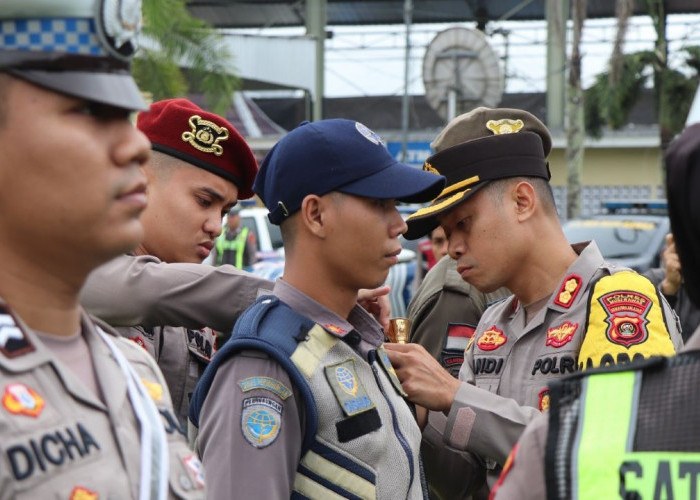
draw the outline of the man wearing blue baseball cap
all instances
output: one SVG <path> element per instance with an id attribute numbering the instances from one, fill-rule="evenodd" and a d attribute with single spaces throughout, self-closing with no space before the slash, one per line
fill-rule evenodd
<path id="1" fill-rule="evenodd" d="M 89 273 L 104 262 L 134 248 L 144 236 L 139 216 L 146 206 L 146 180 L 141 168 L 149 159 L 149 141 L 129 121 L 131 111 L 146 108 L 129 70 L 141 19 L 141 3 L 137 0 L 80 0 L 65 2 L 41 0 L 3 0 L 0 9 L 0 290 L 0 494 L 0 498 L 131 499 L 204 498 L 202 467 L 173 426 L 165 427 L 163 417 L 174 412 L 162 374 L 146 351 L 97 323 L 79 306 L 79 292 Z"/>
<path id="2" fill-rule="evenodd" d="M 283 278 L 276 282 L 272 296 L 263 296 L 238 320 L 232 338 L 213 360 L 194 392 L 189 419 L 198 430 L 194 443 L 208 473 L 208 487 L 213 497 L 225 497 L 235 490 L 241 498 L 281 499 L 296 495 L 305 498 L 355 497 L 368 498 L 423 498 L 419 452 L 421 434 L 382 346 L 385 335 L 378 323 L 355 302 L 359 289 L 382 285 L 401 248 L 398 238 L 407 228 L 395 206 L 396 201 L 429 201 L 441 191 L 445 178 L 399 163 L 391 157 L 377 135 L 359 122 L 338 119 L 302 124 L 282 139 L 265 158 L 253 187 L 270 211 L 269 220 L 280 225 L 285 245 L 286 260 Z M 231 464 L 236 464 L 236 476 L 230 474 Z"/>

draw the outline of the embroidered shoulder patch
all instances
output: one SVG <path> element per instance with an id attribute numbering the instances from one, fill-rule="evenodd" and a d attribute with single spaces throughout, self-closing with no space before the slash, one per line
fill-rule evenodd
<path id="1" fill-rule="evenodd" d="M 466 348 L 470 338 L 472 338 L 475 332 L 475 327 L 467 324 L 448 323 L 447 328 L 445 345 L 445 349 L 452 350 L 457 350 L 463 353 Z"/>
<path id="2" fill-rule="evenodd" d="M 40 415 L 45 406 L 44 399 L 30 387 L 22 383 L 11 383 L 6 386 L 4 392 L 2 399 L 2 404 L 9 413 L 17 415 L 23 415 L 36 418 Z"/>
<path id="3" fill-rule="evenodd" d="M 562 307 L 568 308 L 572 305 L 582 286 L 583 281 L 581 277 L 575 274 L 571 274 L 565 278 L 554 300 L 554 303 Z"/>
<path id="4" fill-rule="evenodd" d="M 670 356 L 675 352 L 664 318 L 661 302 L 653 285 L 648 279 L 632 271 L 622 271 L 602 278 L 595 283 L 590 301 L 588 322 L 579 357 L 579 364 L 586 368 L 612 365 L 629 362 L 637 358 L 647 358 L 654 355 Z"/>
<path id="5" fill-rule="evenodd" d="M 6 358 L 14 358 L 26 354 L 35 350 L 34 346 L 25 334 L 16 323 L 8 308 L 0 306 L 0 351 Z"/>
<path id="6" fill-rule="evenodd" d="M 269 391 L 281 398 L 283 400 L 287 399 L 293 392 L 281 382 L 273 378 L 259 376 L 261 377 L 251 377 L 239 381 L 238 384 L 242 391 L 242 392 L 246 392 L 257 389 L 261 389 Z"/>
<path id="7" fill-rule="evenodd" d="M 340 363 L 324 367 L 326 377 L 342 409 L 346 416 L 351 416 L 357 414 L 375 407 L 375 406 L 367 394 L 364 387 L 356 374 L 355 363 L 353 359 L 349 359 Z"/>
<path id="8" fill-rule="evenodd" d="M 241 425 L 242 432 L 246 440 L 255 448 L 263 448 L 272 444 L 278 436 L 281 429 L 281 419 L 283 408 L 281 404 L 269 398 L 261 397 L 252 397 L 243 400 L 242 406 Z"/>
<path id="9" fill-rule="evenodd" d="M 572 340 L 578 328 L 578 323 L 573 323 L 566 321 L 559 326 L 550 328 L 547 331 L 545 344 L 557 348 L 564 346 Z"/>
<path id="10" fill-rule="evenodd" d="M 477 347 L 485 351 L 491 351 L 496 349 L 505 343 L 507 339 L 502 330 L 498 329 L 494 324 L 493 326 L 481 334 L 476 342 Z"/>

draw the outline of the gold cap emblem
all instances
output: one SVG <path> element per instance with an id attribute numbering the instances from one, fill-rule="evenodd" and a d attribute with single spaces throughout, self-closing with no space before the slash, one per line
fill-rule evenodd
<path id="1" fill-rule="evenodd" d="M 219 157 L 223 154 L 223 147 L 217 143 L 227 140 L 229 136 L 229 132 L 225 127 L 221 127 L 211 121 L 202 119 L 199 115 L 194 115 L 190 117 L 188 122 L 192 131 L 183 132 L 181 137 L 184 142 L 187 142 L 197 149 L 207 153 L 212 153 Z"/>
<path id="2" fill-rule="evenodd" d="M 430 163 L 426 161 L 423 166 L 423 170 L 437 175 L 441 175 L 437 169 L 433 167 Z"/>
<path id="3" fill-rule="evenodd" d="M 498 120 L 490 120 L 486 123 L 486 127 L 490 130 L 496 135 L 515 133 L 519 132 L 524 126 L 524 122 L 520 119 L 515 120 L 511 119 L 505 118 Z"/>

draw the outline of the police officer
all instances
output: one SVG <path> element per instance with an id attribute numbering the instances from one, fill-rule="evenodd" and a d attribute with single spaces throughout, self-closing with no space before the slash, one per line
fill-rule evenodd
<path id="1" fill-rule="evenodd" d="M 671 355 L 682 343 L 673 311 L 648 280 L 634 272 L 606 264 L 594 242 L 570 245 L 562 232 L 549 182 L 550 174 L 546 158 L 551 148 L 551 138 L 545 126 L 531 114 L 521 110 L 478 108 L 453 120 L 433 142 L 436 153 L 427 160 L 423 169 L 447 176 L 447 186 L 436 200 L 409 217 L 406 238 L 416 238 L 430 231 L 439 222 L 449 238 L 449 250 L 463 279 L 484 293 L 506 286 L 514 295 L 486 310 L 480 320 L 456 381 L 419 345 L 387 345 L 388 354 L 411 401 L 431 409 L 430 424 L 450 448 L 469 451 L 484 459 L 492 482 L 526 424 L 549 405 L 548 385 L 552 380 L 582 368 L 624 363 L 658 354 Z"/>
<path id="2" fill-rule="evenodd" d="M 293 497 L 318 498 L 423 498 L 419 457 L 420 432 L 382 347 L 384 334 L 379 324 L 355 303 L 358 290 L 382 284 L 401 249 L 398 238 L 407 228 L 395 205 L 395 201 L 424 201 L 438 195 L 445 179 L 417 170 L 393 160 L 376 134 L 358 122 L 335 119 L 303 124 L 284 137 L 266 156 L 253 187 L 270 211 L 270 221 L 281 226 L 286 258 L 283 278 L 275 283 L 273 295 L 261 297 L 238 321 L 230 341 L 217 353 L 198 385 L 191 403 L 190 422 L 198 431 L 193 442 L 206 467 L 212 496 L 225 497 L 235 490 L 241 498 L 281 499 Z M 235 464 L 236 474 L 231 474 L 231 464 Z"/>
<path id="3" fill-rule="evenodd" d="M 212 252 L 214 264 L 218 266 L 225 264 L 233 265 L 240 269 L 251 270 L 251 266 L 255 261 L 255 255 L 256 249 L 253 241 L 252 236 L 247 227 L 241 227 L 241 222 L 240 207 L 236 206 L 229 211 L 226 221 L 226 228 L 217 239 Z"/>
<path id="4" fill-rule="evenodd" d="M 696 498 L 700 465 L 700 440 L 698 430 L 700 411 L 697 383 L 700 373 L 700 330 L 696 330 L 685 347 L 684 352 L 675 357 L 658 359 L 638 364 L 634 370 L 606 370 L 601 373 L 569 377 L 551 386 L 551 410 L 529 424 L 513 451 L 495 493 L 495 499 L 567 499 L 622 498 L 629 499 L 652 498 Z M 697 263 L 697 253 L 700 248 L 700 207 L 696 193 L 700 186 L 700 125 L 696 124 L 686 129 L 669 147 L 666 158 L 667 174 L 667 193 L 671 223 L 685 278 L 685 288 L 695 304 L 700 304 L 700 270 Z"/>
<path id="5" fill-rule="evenodd" d="M 131 111 L 146 107 L 128 69 L 141 19 L 141 4 L 137 1 L 46 2 L 33 0 L 6 0 L 0 10 L 0 260 L 0 444 L 0 498 L 127 498 L 131 499 L 204 498 L 202 466 L 187 448 L 185 439 L 168 424 L 174 413 L 162 376 L 153 360 L 141 349 L 93 321 L 79 306 L 79 291 L 90 270 L 137 245 L 144 233 L 139 218 L 146 204 L 145 179 L 140 168 L 149 157 L 149 142 L 128 120 Z"/>
<path id="6" fill-rule="evenodd" d="M 151 105 L 149 110 L 138 115 L 137 126 L 150 140 L 153 151 L 151 160 L 144 168 L 147 177 L 149 202 L 142 218 L 145 236 L 133 254 L 154 257 L 156 261 L 200 264 L 208 255 L 221 231 L 222 218 L 241 197 L 252 197 L 252 182 L 257 171 L 257 164 L 251 150 L 234 127 L 226 119 L 202 109 L 187 99 L 178 98 L 159 101 Z M 209 328 L 187 328 L 159 325 L 119 328 L 121 334 L 147 349 L 156 360 L 164 375 L 180 422 L 186 424 L 189 398 L 200 375 L 216 349 L 216 334 Z M 93 295 L 93 287 L 107 286 L 113 293 L 106 306 L 114 303 L 116 291 L 114 282 L 107 279 L 99 268 L 84 290 L 86 297 Z"/>

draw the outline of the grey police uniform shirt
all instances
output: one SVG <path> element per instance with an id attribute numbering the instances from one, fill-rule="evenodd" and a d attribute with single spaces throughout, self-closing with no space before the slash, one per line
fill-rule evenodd
<path id="1" fill-rule="evenodd" d="M 215 267 L 206 265 L 185 263 L 164 263 L 155 257 L 122 255 L 94 270 L 88 278 L 81 294 L 81 302 L 89 312 L 114 326 L 139 326 L 147 328 L 169 325 L 196 329 L 207 327 L 222 333 L 230 333 L 237 318 L 261 294 L 272 290 L 272 282 L 230 266 Z"/>
<path id="2" fill-rule="evenodd" d="M 133 328 L 118 328 L 119 333 L 143 346 L 156 360 L 165 377 L 179 421 L 186 427 L 189 398 L 207 363 L 215 351 L 216 334 L 211 328 L 229 335 L 236 319 L 262 292 L 272 288 L 271 282 L 228 266 L 215 267 L 198 264 L 166 264 L 155 257 L 122 255 L 93 271 L 83 289 L 81 299 L 87 310 L 114 326 L 139 325 Z"/>
<path id="3" fill-rule="evenodd" d="M 456 268 L 458 263 L 449 256 L 443 256 L 426 275 L 408 307 L 407 315 L 411 323 L 410 341 L 421 345 L 449 371 L 456 378 L 464 360 L 464 352 L 483 313 L 490 304 L 510 295 L 509 290 L 503 289 L 490 294 L 484 294 L 462 279 Z"/>
<path id="4" fill-rule="evenodd" d="M 545 465 L 545 454 L 549 423 L 549 416 L 545 413 L 534 420 L 527 426 L 517 444 L 517 448 L 513 449 L 509 460 L 510 464 L 505 468 L 495 493 L 495 500 L 538 500 L 546 498 Z M 694 332 L 683 347 L 682 351 L 700 350 L 700 326 Z"/>
<path id="5" fill-rule="evenodd" d="M 299 393 L 282 367 L 262 352 L 242 351 L 221 365 L 215 376 L 210 390 L 201 410 L 199 430 L 195 444 L 208 476 L 207 488 L 212 498 L 227 498 L 234 490 L 237 498 L 289 499 L 295 484 L 305 426 L 305 409 Z M 418 474 L 418 452 L 421 435 L 410 409 L 380 368 L 376 374 L 382 386 L 371 376 L 363 378 L 360 373 L 370 368 L 366 361 L 368 352 L 381 346 L 385 337 L 380 326 L 365 310 L 358 306 L 353 309 L 346 321 L 282 280 L 277 280 L 273 293 L 296 311 L 320 325 L 336 340 L 348 335 L 361 338 L 359 344 L 352 349 L 341 340 L 332 350 L 339 348 L 353 361 L 366 393 L 378 410 L 382 425 L 380 429 L 343 444 L 332 441 L 331 434 L 335 434 L 335 423 L 343 418 L 340 403 L 328 393 L 320 399 L 315 385 L 323 375 L 324 368 L 320 366 L 310 380 L 319 412 L 319 431 L 316 437 L 326 445 L 371 469 L 370 463 L 379 462 L 383 467 L 376 471 L 376 496 L 381 499 L 422 498 Z M 246 438 L 244 413 L 246 401 L 263 400 L 280 414 L 278 431 L 261 442 Z M 338 467 L 330 481 L 345 481 L 344 488 L 361 492 L 365 481 L 349 471 Z M 394 433 L 397 425 L 401 429 L 414 456 L 414 479 L 409 485 L 409 465 Z M 324 460 L 316 455 L 315 463 L 307 464 L 312 469 L 323 465 Z M 326 493 L 311 494 L 311 498 L 329 498 Z M 332 389 L 326 381 L 326 394 Z M 235 475 L 230 472 L 235 463 Z"/>
<path id="6" fill-rule="evenodd" d="M 92 320 L 85 313 L 82 318 L 82 332 L 93 360 L 95 374 L 102 396 L 102 400 L 77 378 L 73 371 L 62 363 L 18 317 L 13 317 L 20 330 L 8 326 L 8 315 L 0 316 L 3 326 L 0 337 L 0 387 L 3 392 L 0 416 L 0 499 L 38 499 L 61 498 L 138 499 L 141 462 L 141 442 L 140 427 L 128 395 L 125 377 L 105 341 L 100 337 Z M 165 426 L 169 455 L 169 498 L 205 499 L 204 480 L 201 464 L 191 450 L 175 422 L 172 406 L 164 381 L 155 363 L 140 347 L 109 332 L 111 339 L 125 356 L 148 391 L 162 417 L 158 423 Z"/>
<path id="7" fill-rule="evenodd" d="M 595 366 L 633 359 L 635 355 L 671 354 L 683 347 L 676 315 L 650 282 L 634 272 L 605 263 L 594 242 L 572 245 L 579 256 L 569 268 L 547 303 L 525 325 L 525 310 L 513 296 L 488 308 L 481 320 L 458 377 L 462 381 L 448 414 L 430 412 L 428 425 L 424 433 L 424 439 L 440 439 L 450 448 L 471 452 L 485 459 L 490 470 L 503 463 L 527 424 L 548 407 L 548 382 L 590 364 Z M 607 338 L 616 319 L 628 314 L 643 327 L 639 330 L 647 336 L 627 339 L 615 337 L 615 343 Z M 596 355 L 597 359 L 580 359 L 582 349 Z M 644 287 L 643 293 L 627 289 L 628 284 Z M 632 311 L 641 303 L 640 312 Z"/>

